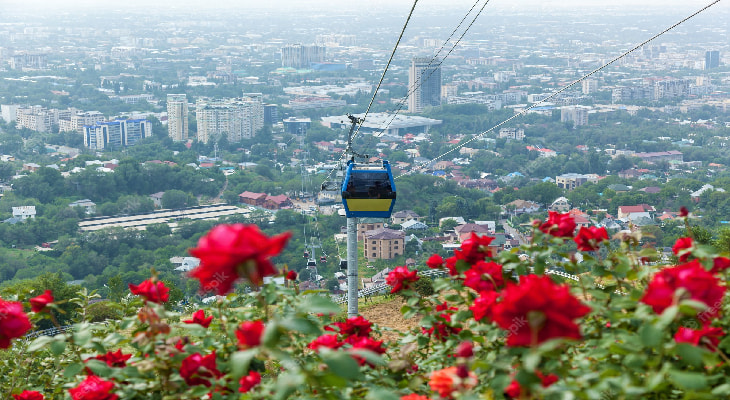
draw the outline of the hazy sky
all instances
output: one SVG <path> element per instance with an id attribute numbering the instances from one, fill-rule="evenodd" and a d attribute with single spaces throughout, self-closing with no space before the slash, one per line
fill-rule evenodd
<path id="1" fill-rule="evenodd" d="M 397 8 L 409 8 L 413 0 L 258 0 L 214 0 L 210 1 L 188 0 L 128 0 L 122 1 L 96 0 L 0 0 L 0 11 L 4 7 L 32 7 L 38 10 L 61 9 L 68 10 L 80 8 L 133 8 L 137 10 L 151 9 L 199 7 L 218 8 L 232 8 L 243 10 L 248 8 L 277 10 L 308 9 L 319 11 L 343 9 L 347 10 L 362 9 L 364 13 L 374 9 Z M 624 7 L 628 10 L 654 8 L 663 12 L 674 8 L 681 9 L 695 9 L 710 3 L 710 1 L 686 0 L 491 0 L 487 7 L 532 10 L 566 8 L 594 10 L 606 7 L 613 8 Z M 473 4 L 474 0 L 420 0 L 416 9 L 441 8 L 449 6 L 461 7 Z M 730 8 L 730 0 L 724 0 L 712 8 L 718 10 L 722 9 L 726 11 Z"/>

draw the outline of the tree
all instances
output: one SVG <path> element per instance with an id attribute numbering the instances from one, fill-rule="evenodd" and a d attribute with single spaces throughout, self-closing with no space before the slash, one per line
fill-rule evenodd
<path id="1" fill-rule="evenodd" d="M 166 190 L 161 199 L 162 207 L 166 209 L 176 209 L 183 208 L 190 205 L 189 202 L 189 198 L 188 194 L 180 190 L 171 189 L 173 190 Z"/>

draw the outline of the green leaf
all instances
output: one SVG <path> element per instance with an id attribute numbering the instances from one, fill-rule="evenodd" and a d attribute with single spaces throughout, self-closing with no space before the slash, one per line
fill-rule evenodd
<path id="1" fill-rule="evenodd" d="M 526 354 L 523 359 L 523 363 L 524 367 L 527 371 L 534 372 L 540 363 L 541 359 L 541 353 L 533 351 Z"/>
<path id="2" fill-rule="evenodd" d="M 366 397 L 367 400 L 398 400 L 400 397 L 391 390 L 377 387 L 371 389 L 368 393 Z"/>
<path id="3" fill-rule="evenodd" d="M 640 327 L 638 333 L 639 333 L 642 344 L 647 347 L 655 347 L 659 345 L 661 341 L 663 332 L 650 323 L 647 322 Z"/>
<path id="4" fill-rule="evenodd" d="M 302 375 L 290 372 L 285 372 L 280 375 L 276 381 L 276 389 L 273 398 L 275 400 L 283 400 L 289 398 L 291 394 L 295 392 L 300 386 L 304 384 L 304 380 Z"/>
<path id="5" fill-rule="evenodd" d="M 55 340 L 50 343 L 50 349 L 51 353 L 55 356 L 58 356 L 64 352 L 66 345 L 66 341 L 61 341 Z"/>
<path id="6" fill-rule="evenodd" d="M 67 366 L 63 373 L 64 378 L 70 379 L 76 376 L 83 370 L 84 366 L 84 364 L 80 362 L 76 362 L 78 363 L 74 363 Z"/>
<path id="7" fill-rule="evenodd" d="M 726 397 L 730 396 L 730 384 L 726 383 L 721 385 L 714 388 L 711 393 L 716 396 L 721 396 Z"/>
<path id="8" fill-rule="evenodd" d="M 236 352 L 231 355 L 230 362 L 231 372 L 234 379 L 237 380 L 247 373 L 249 369 L 250 363 L 257 353 L 257 349 L 248 349 L 250 350 L 240 351 Z"/>
<path id="9" fill-rule="evenodd" d="M 669 379 L 672 383 L 681 388 L 687 390 L 701 390 L 707 388 L 707 381 L 706 377 L 703 373 L 679 371 L 677 370 L 670 370 L 668 373 Z"/>
<path id="10" fill-rule="evenodd" d="M 340 306 L 333 302 L 328 298 L 320 296 L 309 296 L 305 298 L 300 307 L 302 308 L 304 312 L 317 314 L 318 313 L 328 314 L 332 313 L 336 313 L 340 312 Z"/>
<path id="11" fill-rule="evenodd" d="M 703 350 L 690 344 L 684 343 L 678 343 L 676 349 L 676 353 L 682 360 L 691 365 L 697 367 L 701 367 L 703 364 Z"/>
<path id="12" fill-rule="evenodd" d="M 283 319 L 280 323 L 283 327 L 289 330 L 301 332 L 307 334 L 319 334 L 320 330 L 318 326 L 311 321 L 307 319 L 299 317 L 289 318 Z"/>
<path id="13" fill-rule="evenodd" d="M 327 365 L 332 373 L 338 376 L 348 379 L 360 379 L 361 377 L 360 368 L 357 362 L 347 353 L 340 351 L 327 351 L 323 348 L 321 354 L 323 360 Z"/>
<path id="14" fill-rule="evenodd" d="M 358 349 L 352 349 L 350 354 L 355 354 L 365 359 L 369 363 L 375 365 L 379 365 L 383 366 L 387 364 L 386 363 L 381 356 L 373 352 L 368 350 Z"/>
<path id="15" fill-rule="evenodd" d="M 99 360 L 91 359 L 86 362 L 86 366 L 96 375 L 102 377 L 106 377 L 110 375 L 112 371 L 110 367 L 104 362 Z"/>
<path id="16" fill-rule="evenodd" d="M 274 321 L 270 321 L 266 326 L 262 338 L 262 344 L 267 347 L 275 347 L 279 340 L 281 334 L 278 323 Z"/>
<path id="17" fill-rule="evenodd" d="M 669 325 L 676 317 L 679 311 L 678 306 L 674 305 L 669 307 L 663 311 L 659 318 L 658 323 L 661 327 L 665 327 Z"/>
<path id="18" fill-rule="evenodd" d="M 84 346 L 91 340 L 92 334 L 90 327 L 86 324 L 78 325 L 78 331 L 74 332 L 73 337 L 74 343 L 82 348 Z"/>
<path id="19" fill-rule="evenodd" d="M 40 336 L 32 341 L 28 348 L 29 353 L 30 352 L 35 352 L 42 349 L 46 348 L 46 346 L 54 340 L 54 338 L 50 336 Z"/>

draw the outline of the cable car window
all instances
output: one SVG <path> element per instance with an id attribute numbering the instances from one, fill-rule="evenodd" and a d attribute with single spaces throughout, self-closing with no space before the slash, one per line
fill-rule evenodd
<path id="1" fill-rule="evenodd" d="M 347 184 L 346 191 L 342 193 L 350 195 L 346 197 L 352 198 L 373 199 L 375 198 L 390 199 L 395 198 L 395 194 L 392 190 L 388 173 L 386 172 L 353 172 L 350 176 Z"/>

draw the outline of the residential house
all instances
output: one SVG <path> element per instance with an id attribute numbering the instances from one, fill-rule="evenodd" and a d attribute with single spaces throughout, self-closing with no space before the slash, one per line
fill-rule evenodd
<path id="1" fill-rule="evenodd" d="M 556 184 L 559 188 L 571 190 L 584 184 L 589 182 L 596 183 L 598 182 L 598 175 L 594 174 L 586 174 L 568 173 L 558 176 L 556 176 L 555 181 Z"/>
<path id="2" fill-rule="evenodd" d="M 574 215 L 573 217 L 574 221 L 576 224 L 576 228 L 579 229 L 582 227 L 590 227 L 592 224 L 590 220 L 583 215 Z"/>
<path id="3" fill-rule="evenodd" d="M 200 264 L 200 259 L 193 257 L 172 257 L 169 261 L 175 266 L 174 271 L 186 272 L 190 271 L 195 268 Z"/>
<path id="4" fill-rule="evenodd" d="M 490 230 L 488 225 L 482 225 L 476 224 L 469 223 L 461 225 L 455 227 L 454 230 L 458 237 L 459 242 L 462 242 L 467 239 L 470 238 L 472 233 L 474 233 L 478 236 L 487 236 L 493 234 L 494 232 Z"/>
<path id="5" fill-rule="evenodd" d="M 507 204 L 504 207 L 506 211 L 515 215 L 526 214 L 534 213 L 539 211 L 540 207 L 537 203 L 530 201 L 522 200 L 518 199 Z"/>
<path id="6" fill-rule="evenodd" d="M 24 163 L 22 167 L 22 170 L 31 172 L 35 172 L 39 170 L 41 166 L 39 164 L 33 163 Z"/>
<path id="7" fill-rule="evenodd" d="M 164 192 L 158 192 L 150 195 L 149 196 L 152 200 L 156 208 L 161 208 L 162 206 L 161 200 L 164 194 Z"/>
<path id="8" fill-rule="evenodd" d="M 391 219 L 392 224 L 402 224 L 407 221 L 411 220 L 420 221 L 422 217 L 421 218 L 418 214 L 411 210 L 403 210 L 392 214 Z"/>
<path id="9" fill-rule="evenodd" d="M 268 195 L 265 199 L 263 207 L 269 209 L 274 210 L 278 210 L 282 209 L 291 208 L 293 205 L 292 201 L 285 195 L 280 195 L 274 196 Z"/>
<path id="10" fill-rule="evenodd" d="M 29 218 L 35 218 L 36 214 L 36 210 L 35 206 L 21 206 L 17 207 L 12 207 L 12 216 L 21 220 L 25 220 Z"/>
<path id="11" fill-rule="evenodd" d="M 239 203 L 246 204 L 254 206 L 263 207 L 266 200 L 267 194 L 263 193 L 257 193 L 246 191 L 242 192 L 244 193 L 239 194 Z"/>
<path id="12" fill-rule="evenodd" d="M 415 220 L 409 220 L 401 224 L 402 231 L 403 230 L 414 230 L 423 231 L 428 229 L 427 225 L 419 221 Z"/>
<path id="13" fill-rule="evenodd" d="M 617 216 L 619 220 L 626 221 L 630 220 L 635 221 L 641 217 L 645 217 L 653 220 L 653 215 L 656 211 L 655 207 L 645 204 L 641 204 L 634 206 L 622 206 L 618 207 L 618 214 Z"/>
<path id="14" fill-rule="evenodd" d="M 364 243 L 364 256 L 368 261 L 380 259 L 392 259 L 403 254 L 405 243 L 405 232 L 393 230 L 386 228 L 381 228 L 374 230 L 365 232 L 363 241 Z"/>
<path id="15" fill-rule="evenodd" d="M 383 219 L 377 218 L 360 218 L 357 227 L 357 240 L 362 241 L 366 232 L 384 228 L 384 223 Z"/>
<path id="16" fill-rule="evenodd" d="M 690 194 L 691 199 L 696 203 L 700 202 L 700 198 L 705 192 L 712 191 L 724 192 L 726 191 L 722 188 L 716 188 L 712 185 L 708 184 L 705 184 L 698 190 Z"/>
<path id="17" fill-rule="evenodd" d="M 439 220 L 439 227 L 441 227 L 446 220 L 453 220 L 456 222 L 457 226 L 460 225 L 466 224 L 466 222 L 464 218 L 462 217 L 444 217 Z"/>
<path id="18" fill-rule="evenodd" d="M 567 198 L 562 196 L 554 200 L 548 208 L 549 211 L 559 212 L 563 213 L 569 210 L 570 209 L 570 205 Z"/>
<path id="19" fill-rule="evenodd" d="M 80 207 L 84 208 L 85 213 L 89 215 L 93 215 L 96 214 L 96 204 L 89 199 L 85 199 L 81 200 L 75 201 L 69 204 L 69 207 Z"/>

